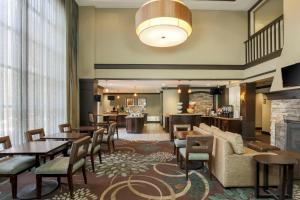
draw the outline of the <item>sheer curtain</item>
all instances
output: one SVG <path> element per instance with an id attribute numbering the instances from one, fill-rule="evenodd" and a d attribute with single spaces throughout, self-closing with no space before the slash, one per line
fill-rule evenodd
<path id="1" fill-rule="evenodd" d="M 7 135 L 11 137 L 13 144 L 18 144 L 24 142 L 24 132 L 29 129 L 36 128 L 45 128 L 46 132 L 58 132 L 58 124 L 66 120 L 66 61 L 66 15 L 64 7 L 64 2 L 61 0 L 0 0 L 0 136 Z"/>
<path id="2" fill-rule="evenodd" d="M 64 4 L 59 0 L 28 0 L 27 36 L 28 70 L 27 96 L 28 94 L 28 129 L 44 127 L 46 132 L 58 132 L 58 124 L 65 122 L 66 118 L 66 62 L 66 18 L 64 10 Z"/>
<path id="3" fill-rule="evenodd" d="M 22 56 L 21 52 L 22 46 L 22 2 L 18 0 L 1 0 L 0 3 L 0 136 L 8 135 L 12 138 L 14 138 L 15 143 L 20 143 L 22 140 L 22 135 L 20 134 L 22 130 L 21 113 L 21 97 L 22 63 Z"/>

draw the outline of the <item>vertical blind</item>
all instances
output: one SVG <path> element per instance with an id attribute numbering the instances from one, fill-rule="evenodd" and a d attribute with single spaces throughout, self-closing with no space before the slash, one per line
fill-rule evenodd
<path id="1" fill-rule="evenodd" d="M 19 144 L 24 142 L 24 132 L 29 129 L 40 128 L 45 128 L 46 133 L 58 131 L 58 124 L 66 121 L 66 32 L 66 15 L 63 1 L 59 0 L 1 0 L 0 3 L 0 136 L 7 135 L 11 137 L 13 144 Z"/>

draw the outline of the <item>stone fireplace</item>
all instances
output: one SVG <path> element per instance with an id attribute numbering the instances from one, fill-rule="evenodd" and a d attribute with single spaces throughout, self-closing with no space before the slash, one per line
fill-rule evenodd
<path id="1" fill-rule="evenodd" d="M 297 151 L 297 142 L 300 143 L 300 122 L 297 125 L 297 121 L 300 121 L 300 103 L 300 99 L 285 99 L 281 100 L 271 100 L 271 113 L 272 111 L 271 120 L 271 144 L 285 150 L 288 150 L 300 153 L 300 147 Z"/>

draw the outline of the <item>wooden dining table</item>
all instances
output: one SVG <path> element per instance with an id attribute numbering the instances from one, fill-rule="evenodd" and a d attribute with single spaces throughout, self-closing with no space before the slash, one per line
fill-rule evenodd
<path id="1" fill-rule="evenodd" d="M 52 140 L 57 140 L 70 141 L 79 139 L 85 136 L 87 136 L 90 134 L 86 133 L 75 132 L 72 132 L 68 133 L 58 133 L 48 134 L 42 137 L 41 139 Z"/>
<path id="2" fill-rule="evenodd" d="M 175 137 L 180 140 L 185 140 L 187 136 L 192 136 L 201 135 L 199 132 L 195 131 L 176 131 L 175 133 Z"/>
<path id="3" fill-rule="evenodd" d="M 77 128 L 72 128 L 72 132 L 87 133 L 92 137 L 95 130 L 96 132 L 99 128 L 95 126 L 81 126 Z"/>
<path id="4" fill-rule="evenodd" d="M 19 145 L 0 151 L 0 157 L 3 156 L 11 156 L 20 155 L 18 156 L 26 155 L 35 156 L 36 167 L 40 166 L 40 156 L 45 156 L 50 153 L 58 149 L 64 149 L 64 145 L 67 151 L 68 143 L 67 141 L 59 141 L 47 140 L 45 141 L 38 141 L 30 142 Z M 32 184 L 28 184 L 19 190 L 18 195 L 17 193 L 18 198 L 23 199 L 35 199 L 36 197 L 36 184 L 34 183 Z M 53 180 L 45 180 L 44 182 L 43 180 L 43 185 L 42 196 L 44 196 L 50 193 L 55 190 L 58 186 L 58 185 L 57 181 Z"/>

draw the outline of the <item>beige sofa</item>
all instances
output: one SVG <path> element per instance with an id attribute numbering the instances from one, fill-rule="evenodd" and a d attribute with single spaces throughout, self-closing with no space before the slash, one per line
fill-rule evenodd
<path id="1" fill-rule="evenodd" d="M 212 134 L 214 137 L 214 142 L 212 164 L 212 172 L 216 179 L 225 187 L 251 187 L 255 185 L 256 167 L 255 162 L 253 156 L 261 154 L 272 154 L 270 153 L 263 153 L 257 152 L 246 147 L 244 147 L 242 137 L 238 134 L 228 132 L 224 132 L 219 129 L 215 127 L 210 127 L 204 124 L 200 124 L 200 126 L 193 129 L 201 133 L 206 134 Z M 279 169 L 275 167 L 271 167 L 269 171 L 269 185 L 278 185 Z M 262 169 L 261 172 L 261 177 L 262 179 Z"/>

